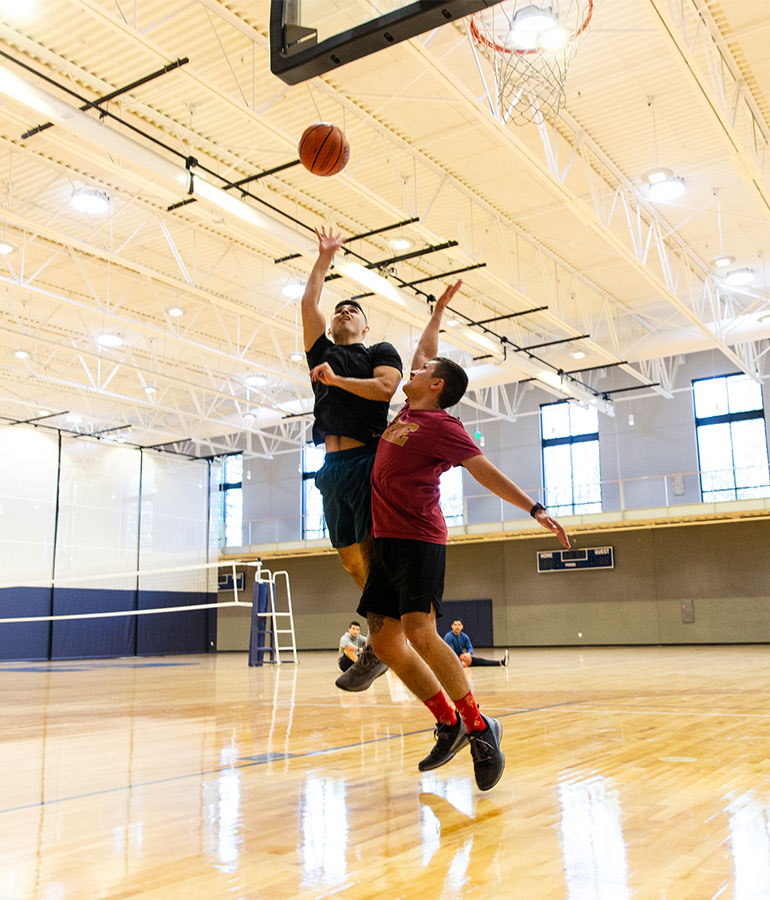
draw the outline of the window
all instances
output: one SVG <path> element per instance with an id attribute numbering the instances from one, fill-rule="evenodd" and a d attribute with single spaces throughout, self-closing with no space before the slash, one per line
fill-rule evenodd
<path id="1" fill-rule="evenodd" d="M 223 457 L 223 482 L 218 489 L 223 492 L 222 515 L 222 533 L 224 538 L 223 546 L 242 546 L 243 510 L 243 494 L 242 487 L 243 465 L 243 456 L 239 453 Z"/>
<path id="2" fill-rule="evenodd" d="M 692 381 L 702 500 L 708 502 L 770 496 L 770 478 L 766 430 L 761 386 L 744 374 L 736 374 Z"/>
<path id="3" fill-rule="evenodd" d="M 440 476 L 440 507 L 446 521 L 447 526 L 464 525 L 462 466 L 454 466 Z"/>
<path id="4" fill-rule="evenodd" d="M 306 444 L 302 448 L 301 455 L 302 477 L 302 539 L 319 539 L 329 536 L 323 511 L 322 497 L 314 482 L 315 475 L 324 463 L 325 449 L 323 445 Z"/>
<path id="5" fill-rule="evenodd" d="M 545 503 L 551 515 L 574 515 L 592 512 L 600 512 L 602 508 L 598 424 L 598 411 L 593 408 L 585 408 L 569 402 L 558 402 L 541 406 L 541 432 Z"/>
<path id="6" fill-rule="evenodd" d="M 319 539 L 329 536 L 323 512 L 322 496 L 315 485 L 314 480 L 316 473 L 324 463 L 325 447 L 309 444 L 302 447 L 302 539 Z M 448 526 L 462 525 L 464 521 L 462 467 L 453 467 L 440 476 L 440 506 Z"/>

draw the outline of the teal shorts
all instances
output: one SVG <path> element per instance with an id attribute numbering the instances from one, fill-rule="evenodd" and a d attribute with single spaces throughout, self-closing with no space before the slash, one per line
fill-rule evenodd
<path id="1" fill-rule="evenodd" d="M 326 454 L 323 466 L 316 474 L 315 483 L 322 495 L 324 513 L 331 542 L 336 549 L 363 542 L 370 534 L 372 526 L 371 509 L 371 489 L 370 478 L 376 451 L 376 444 Z"/>

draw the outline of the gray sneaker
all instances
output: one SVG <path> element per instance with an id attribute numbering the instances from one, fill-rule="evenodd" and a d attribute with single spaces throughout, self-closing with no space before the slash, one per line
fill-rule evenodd
<path id="1" fill-rule="evenodd" d="M 450 761 L 462 747 L 470 741 L 461 718 L 458 713 L 456 723 L 452 725 L 437 723 L 434 733 L 436 743 L 430 752 L 418 765 L 419 771 L 428 771 L 439 767 Z"/>
<path id="2" fill-rule="evenodd" d="M 500 741 L 502 734 L 502 724 L 495 718 L 482 715 L 485 725 L 485 730 L 471 732 L 469 736 L 470 748 L 473 761 L 475 780 L 480 790 L 485 791 L 495 786 L 502 776 L 505 764 L 504 754 L 500 748 Z"/>
<path id="3" fill-rule="evenodd" d="M 389 667 L 379 660 L 368 643 L 356 662 L 346 671 L 336 679 L 335 683 L 337 687 L 345 691 L 358 692 L 366 690 L 376 678 L 384 674 Z"/>

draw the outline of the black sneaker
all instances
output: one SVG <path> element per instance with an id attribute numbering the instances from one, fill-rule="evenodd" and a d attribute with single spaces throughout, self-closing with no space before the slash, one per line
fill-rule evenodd
<path id="1" fill-rule="evenodd" d="M 358 692 L 366 690 L 376 678 L 384 674 L 388 668 L 386 664 L 379 660 L 369 644 L 367 644 L 355 663 L 336 679 L 335 683 L 337 687 L 345 691 Z"/>
<path id="2" fill-rule="evenodd" d="M 473 760 L 475 777 L 478 788 L 483 791 L 489 790 L 497 784 L 503 774 L 505 762 L 504 754 L 500 748 L 500 741 L 502 734 L 502 726 L 498 719 L 481 715 L 486 725 L 485 730 L 471 732 L 468 736 Z"/>
<path id="3" fill-rule="evenodd" d="M 458 713 L 456 723 L 452 725 L 437 723 L 434 733 L 436 743 L 430 752 L 418 765 L 419 771 L 426 771 L 440 767 L 452 759 L 460 749 L 468 743 L 469 738 L 461 718 Z"/>

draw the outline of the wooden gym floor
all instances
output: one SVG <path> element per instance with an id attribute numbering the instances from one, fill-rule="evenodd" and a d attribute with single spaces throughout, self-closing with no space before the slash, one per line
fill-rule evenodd
<path id="1" fill-rule="evenodd" d="M 461 898 L 601 900 L 765 900 L 770 897 L 770 647 L 737 646 L 513 650 L 510 668 L 473 670 L 472 684 L 483 710 L 502 718 L 507 769 L 499 785 L 486 795 L 476 791 L 467 749 L 442 769 L 421 776 L 415 766 L 433 742 L 430 716 L 389 673 L 364 694 L 343 694 L 332 685 L 337 672 L 332 653 L 302 653 L 300 665 L 248 669 L 244 654 L 50 663 L 1 664 L 0 899 L 36 898 L 230 898 L 375 900 Z"/>

